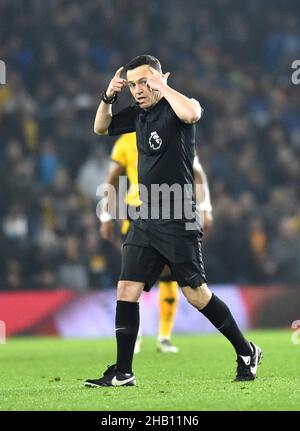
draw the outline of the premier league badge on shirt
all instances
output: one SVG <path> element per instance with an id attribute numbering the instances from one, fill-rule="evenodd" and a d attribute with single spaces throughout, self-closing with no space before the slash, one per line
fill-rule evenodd
<path id="1" fill-rule="evenodd" d="M 151 132 L 149 139 L 149 144 L 151 149 L 156 150 L 157 150 L 161 147 L 162 143 L 162 141 L 157 132 L 155 131 L 153 132 Z"/>

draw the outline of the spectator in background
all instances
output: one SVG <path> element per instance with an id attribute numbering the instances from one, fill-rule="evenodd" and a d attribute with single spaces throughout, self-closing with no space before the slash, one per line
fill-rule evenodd
<path id="1" fill-rule="evenodd" d="M 3 219 L 1 232 L 2 234 L 1 248 L 2 250 L 1 255 L 3 274 L 3 282 L 7 289 L 12 290 L 22 289 L 25 273 L 23 265 L 28 251 L 27 249 L 28 229 L 28 220 L 23 208 L 16 204 L 9 209 L 7 214 Z"/>
<path id="2" fill-rule="evenodd" d="M 28 235 L 28 221 L 23 209 L 19 205 L 14 205 L 10 210 L 6 216 L 3 221 L 3 233 L 5 237 L 9 240 L 25 240 Z"/>
<path id="3" fill-rule="evenodd" d="M 99 185 L 105 183 L 107 167 L 109 163 L 109 157 L 104 151 L 101 146 L 97 146 L 94 151 L 90 158 L 83 164 L 79 171 L 77 179 L 77 183 L 80 190 L 84 193 L 89 196 L 95 201 L 97 201 L 96 191 Z"/>
<path id="4" fill-rule="evenodd" d="M 108 269 L 108 264 L 111 263 L 107 252 L 105 255 L 102 250 L 103 246 L 104 246 L 103 242 L 99 239 L 97 231 L 91 230 L 86 232 L 84 239 L 85 259 L 86 266 L 88 271 L 89 282 L 89 286 L 95 289 L 101 287 L 110 287 L 114 285 L 115 278 L 110 275 Z M 111 252 L 114 248 L 108 244 L 108 248 Z"/>
<path id="5" fill-rule="evenodd" d="M 299 229 L 292 218 L 288 217 L 284 217 L 279 222 L 275 236 L 276 236 L 273 242 L 272 242 L 268 251 L 268 256 L 265 265 L 271 280 L 284 283 L 294 283 L 300 279 L 300 252 Z"/>
<path id="6" fill-rule="evenodd" d="M 8 259 L 6 263 L 5 274 L 5 278 L 4 282 L 6 287 L 9 291 L 20 290 L 23 288 L 23 277 L 24 275 L 22 271 L 22 266 L 19 260 L 17 259 Z"/>
<path id="7" fill-rule="evenodd" d="M 88 288 L 88 276 L 86 268 L 81 261 L 79 248 L 80 246 L 78 238 L 74 236 L 68 236 L 65 240 L 64 255 L 61 263 L 58 269 L 58 280 L 59 286 L 65 288 L 74 290 L 80 292 L 85 292 Z"/>
<path id="8" fill-rule="evenodd" d="M 44 186 L 48 186 L 50 184 L 54 181 L 55 175 L 58 170 L 60 165 L 59 161 L 53 142 L 48 138 L 44 143 L 39 159 L 38 163 L 39 175 L 39 179 Z"/>

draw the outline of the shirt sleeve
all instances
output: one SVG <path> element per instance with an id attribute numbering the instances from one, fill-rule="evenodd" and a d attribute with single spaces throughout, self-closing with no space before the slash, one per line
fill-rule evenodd
<path id="1" fill-rule="evenodd" d="M 112 117 L 112 121 L 108 129 L 108 134 L 111 136 L 118 135 L 126 133 L 134 132 L 136 127 L 136 120 L 138 113 L 138 107 L 130 106 L 115 114 Z"/>

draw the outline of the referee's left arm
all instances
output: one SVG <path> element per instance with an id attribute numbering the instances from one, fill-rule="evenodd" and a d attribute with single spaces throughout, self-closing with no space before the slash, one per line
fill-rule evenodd
<path id="1" fill-rule="evenodd" d="M 179 119 L 185 123 L 190 124 L 196 123 L 201 118 L 203 110 L 200 105 L 198 101 L 194 99 L 190 99 L 167 85 L 162 87 L 161 92 L 162 96 L 167 100 L 175 113 Z"/>
<path id="2" fill-rule="evenodd" d="M 201 117 L 203 110 L 200 105 L 198 101 L 189 98 L 167 85 L 167 79 L 170 74 L 169 72 L 162 74 L 150 67 L 151 73 L 152 71 L 152 76 L 148 77 L 147 83 L 153 91 L 154 90 L 160 91 L 161 95 L 167 100 L 175 113 L 179 119 L 185 123 L 190 124 L 196 123 Z"/>

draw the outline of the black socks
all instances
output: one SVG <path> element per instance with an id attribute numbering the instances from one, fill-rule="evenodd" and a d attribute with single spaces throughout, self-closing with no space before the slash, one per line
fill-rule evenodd
<path id="1" fill-rule="evenodd" d="M 124 373 L 132 373 L 132 363 L 135 344 L 139 327 L 139 302 L 117 301 L 115 324 L 117 347 L 117 370 Z"/>
<path id="2" fill-rule="evenodd" d="M 124 373 L 132 373 L 132 364 L 134 349 L 139 327 L 139 302 L 117 301 L 115 326 L 116 331 L 117 349 L 117 370 Z M 200 311 L 231 343 L 235 349 L 238 355 L 247 356 L 252 355 L 252 350 L 250 344 L 244 337 L 237 325 L 231 313 L 226 304 L 212 293 L 212 297 L 207 305 Z"/>
<path id="3" fill-rule="evenodd" d="M 199 310 L 204 316 L 208 318 L 213 325 L 229 340 L 235 349 L 237 354 L 244 356 L 248 356 L 252 354 L 252 350 L 248 341 L 244 337 L 237 325 L 229 309 L 225 303 L 220 299 L 216 295 L 212 294 L 212 297 L 209 302 L 203 310 Z"/>

